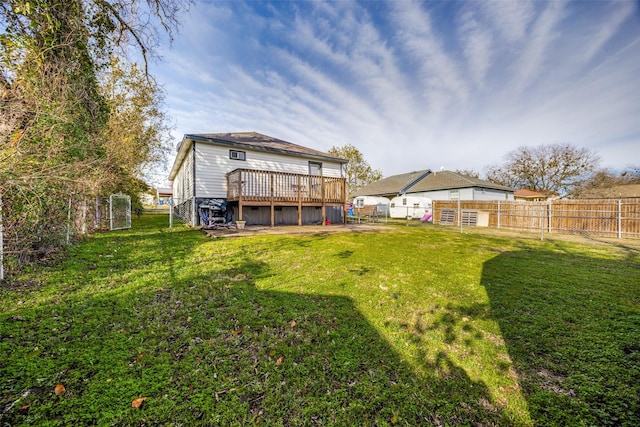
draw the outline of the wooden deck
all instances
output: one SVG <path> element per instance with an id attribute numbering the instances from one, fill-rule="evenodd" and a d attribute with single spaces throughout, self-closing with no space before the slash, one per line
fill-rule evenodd
<path id="1" fill-rule="evenodd" d="M 322 207 L 322 223 L 324 224 L 326 220 L 325 206 L 344 206 L 346 202 L 346 182 L 345 178 L 330 177 L 258 170 L 237 169 L 227 174 L 227 203 L 237 202 L 239 211 L 239 218 L 243 217 L 243 206 L 271 206 L 271 225 L 274 226 L 274 207 L 279 206 L 289 206 L 298 207 L 298 225 L 302 225 L 302 206 Z"/>

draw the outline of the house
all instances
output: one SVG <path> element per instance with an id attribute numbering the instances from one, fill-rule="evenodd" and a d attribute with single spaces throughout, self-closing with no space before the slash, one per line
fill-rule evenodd
<path id="1" fill-rule="evenodd" d="M 171 188 L 157 188 L 156 191 L 156 204 L 161 206 L 166 205 L 171 205 L 173 196 L 173 189 Z"/>
<path id="2" fill-rule="evenodd" d="M 382 196 L 391 198 L 400 195 L 407 195 L 425 197 L 435 200 L 514 200 L 514 189 L 487 181 L 446 170 L 435 172 L 428 170 L 422 170 L 388 177 L 368 185 L 357 192 L 354 196 Z"/>
<path id="3" fill-rule="evenodd" d="M 188 134 L 182 138 L 169 178 L 172 182 L 174 210 L 175 214 L 191 225 L 202 225 L 213 218 L 224 222 L 242 219 L 249 225 L 319 224 L 343 222 L 346 197 L 346 188 L 343 167 L 348 161 L 320 151 L 254 132 L 238 132 L 240 133 Z"/>
<path id="4" fill-rule="evenodd" d="M 541 193 L 527 189 L 519 189 L 514 192 L 514 197 L 516 201 L 544 201 L 548 199 L 548 197 Z"/>

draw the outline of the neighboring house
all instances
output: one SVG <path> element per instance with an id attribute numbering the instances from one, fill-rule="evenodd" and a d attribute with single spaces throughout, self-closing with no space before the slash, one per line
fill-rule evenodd
<path id="1" fill-rule="evenodd" d="M 371 183 L 361 188 L 352 195 L 352 197 L 363 196 L 374 196 L 385 197 L 391 199 L 396 196 L 404 194 L 416 183 L 431 173 L 431 171 L 427 169 L 428 170 L 417 171 L 391 176 Z"/>
<path id="2" fill-rule="evenodd" d="M 179 146 L 178 153 L 168 178 L 173 182 L 173 201 L 176 214 L 190 224 L 197 225 L 204 221 L 203 210 L 206 206 L 225 206 L 227 220 L 245 219 L 249 225 L 312 224 L 343 221 L 346 198 L 343 167 L 348 161 L 322 152 L 254 132 L 203 134 L 186 134 Z"/>
<path id="3" fill-rule="evenodd" d="M 514 197 L 516 201 L 544 201 L 548 199 L 548 197 L 541 193 L 527 189 L 519 189 L 514 192 Z"/>
<path id="4" fill-rule="evenodd" d="M 156 204 L 159 205 L 171 205 L 172 203 L 173 193 L 173 189 L 171 188 L 159 188 L 157 189 L 156 190 Z"/>
<path id="5" fill-rule="evenodd" d="M 358 191 L 354 196 L 383 196 L 391 198 L 403 194 L 430 198 L 436 200 L 514 200 L 514 190 L 508 187 L 496 184 L 476 178 L 463 175 L 450 171 L 431 172 L 430 170 L 425 170 L 392 176 L 370 184 Z"/>

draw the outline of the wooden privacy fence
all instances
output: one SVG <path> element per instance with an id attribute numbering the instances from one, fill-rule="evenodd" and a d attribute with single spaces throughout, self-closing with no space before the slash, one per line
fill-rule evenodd
<path id="1" fill-rule="evenodd" d="M 434 223 L 467 226 L 484 226 L 520 230 L 538 231 L 549 233 L 590 234 L 588 235 L 622 238 L 640 238 L 640 198 L 559 200 L 540 202 L 503 201 L 433 201 Z"/>

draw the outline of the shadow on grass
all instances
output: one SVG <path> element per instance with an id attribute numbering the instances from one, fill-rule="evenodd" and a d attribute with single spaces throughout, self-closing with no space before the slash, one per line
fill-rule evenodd
<path id="1" fill-rule="evenodd" d="M 43 303 L 1 312 L 0 378 L 0 400 L 3 424 L 99 425 L 232 425 L 253 423 L 267 425 L 445 425 L 498 424 L 505 421 L 502 412 L 486 408 L 491 399 L 485 384 L 472 381 L 443 351 L 419 375 L 401 359 L 357 309 L 351 299 L 338 296 L 317 296 L 258 290 L 254 281 L 272 274 L 270 266 L 247 255 L 207 252 L 206 245 L 213 244 L 188 231 L 150 233 L 143 239 L 125 233 L 89 243 L 61 268 L 60 274 L 73 277 L 71 289 L 56 288 L 57 297 Z M 139 396 L 146 399 L 139 409 L 131 407 L 131 402 Z M 52 392 L 58 383 L 67 387 L 60 397 Z M 202 257 L 214 257 L 214 261 L 198 266 Z M 97 259 L 82 251 L 95 251 Z M 88 271 L 84 264 L 95 263 Z"/>
<path id="2" fill-rule="evenodd" d="M 640 300 L 640 266 L 631 256 L 626 260 L 611 260 L 572 255 L 565 253 L 538 251 L 517 251 L 501 254 L 483 265 L 482 283 L 489 296 L 491 314 L 499 324 L 511 359 L 517 372 L 532 419 L 539 425 L 640 425 Z"/>

